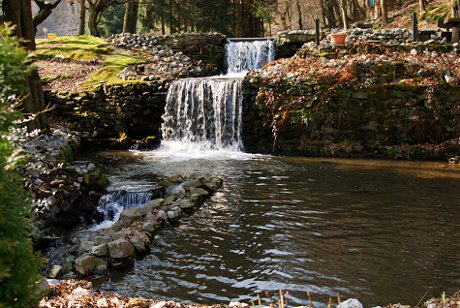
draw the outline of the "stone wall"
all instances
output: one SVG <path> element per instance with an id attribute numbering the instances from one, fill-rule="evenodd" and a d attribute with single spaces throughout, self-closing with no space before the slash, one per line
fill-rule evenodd
<path id="1" fill-rule="evenodd" d="M 67 119 L 70 123 L 70 129 L 80 131 L 84 139 L 93 138 L 101 139 L 108 138 L 117 138 L 122 142 L 127 137 L 139 139 L 150 136 L 160 137 L 161 117 L 164 111 L 165 100 L 168 84 L 164 81 L 159 80 L 150 82 L 141 82 L 107 86 L 101 86 L 91 92 L 64 94 L 49 92 L 45 93 L 48 101 L 56 105 L 55 113 Z"/>
<path id="2" fill-rule="evenodd" d="M 246 80 L 243 142 L 249 152 L 269 152 L 292 155 L 386 156 L 412 158 L 441 158 L 458 154 L 459 148 L 457 140 L 460 135 L 460 88 L 458 76 L 460 72 L 450 64 L 460 61 L 455 53 L 442 54 L 437 51 L 399 53 L 354 54 L 343 50 L 336 54 L 329 54 L 323 50 L 299 52 L 295 58 L 275 61 L 260 72 L 250 74 Z"/>
<path id="3" fill-rule="evenodd" d="M 134 49 L 141 49 L 148 52 L 155 51 L 155 46 L 167 46 L 175 52 L 181 52 L 186 55 L 197 61 L 202 61 L 206 64 L 214 66 L 213 75 L 224 71 L 224 64 L 226 36 L 219 33 L 193 33 L 189 32 L 182 33 L 170 35 L 147 35 L 123 33 L 112 36 L 108 38 L 108 42 L 118 47 Z"/>

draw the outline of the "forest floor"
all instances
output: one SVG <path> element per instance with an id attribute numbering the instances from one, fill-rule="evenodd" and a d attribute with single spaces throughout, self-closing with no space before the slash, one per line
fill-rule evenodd
<path id="1" fill-rule="evenodd" d="M 113 307 L 124 308 L 132 307 L 141 308 L 139 307 L 152 308 L 249 308 L 250 304 L 236 302 L 228 304 L 203 305 L 203 304 L 188 305 L 177 302 L 137 297 L 128 297 L 121 295 L 95 291 L 90 282 L 82 280 L 62 280 L 59 284 L 51 286 L 51 293 L 40 302 L 39 308 L 70 307 Z M 431 298 L 424 302 L 423 297 L 415 307 L 444 308 L 455 308 L 460 307 L 460 291 L 449 297 L 445 296 L 438 298 Z M 412 306 L 399 304 L 389 304 L 382 307 L 391 308 L 409 308 Z M 261 306 L 256 307 L 267 308 L 277 308 L 277 305 Z M 313 303 L 309 306 L 302 306 L 302 308 L 314 308 Z M 336 304 L 330 304 L 331 307 Z M 283 305 L 287 307 L 287 303 Z"/>
<path id="2" fill-rule="evenodd" d="M 438 27 L 436 21 L 428 20 L 420 17 L 419 12 L 419 1 L 402 1 L 403 5 L 399 8 L 389 11 L 389 23 L 381 28 L 405 28 L 412 29 L 412 13 L 415 12 L 418 14 L 418 29 L 434 29 Z M 449 6 L 450 3 L 449 0 L 433 0 L 429 1 L 428 10 L 432 7 L 439 6 Z"/>

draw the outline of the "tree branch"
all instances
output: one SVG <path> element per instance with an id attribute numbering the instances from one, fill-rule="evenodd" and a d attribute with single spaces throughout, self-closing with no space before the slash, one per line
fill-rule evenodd
<path id="1" fill-rule="evenodd" d="M 53 8 L 54 9 L 59 5 L 62 0 L 56 0 L 55 2 L 51 3 L 46 0 L 34 0 L 34 1 L 39 8 L 39 10 L 33 17 L 33 21 L 35 33 L 37 32 L 37 26 L 47 19 L 52 12 Z"/>

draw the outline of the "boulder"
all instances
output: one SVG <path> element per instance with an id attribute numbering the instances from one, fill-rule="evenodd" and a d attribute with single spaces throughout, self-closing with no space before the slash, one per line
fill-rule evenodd
<path id="1" fill-rule="evenodd" d="M 209 194 L 209 192 L 204 189 L 200 188 L 191 188 L 190 193 L 191 191 L 191 194 L 190 201 L 196 206 L 200 205 L 206 198 Z"/>
<path id="2" fill-rule="evenodd" d="M 168 217 L 165 211 L 161 210 L 157 213 L 156 217 L 158 221 L 166 221 Z"/>
<path id="3" fill-rule="evenodd" d="M 183 199 L 178 202 L 178 206 L 184 211 L 189 211 L 193 209 L 195 205 L 190 199 Z"/>
<path id="4" fill-rule="evenodd" d="M 174 194 L 173 194 L 169 196 L 164 199 L 162 203 L 163 206 L 171 205 L 173 202 L 177 200 L 177 196 Z"/>
<path id="5" fill-rule="evenodd" d="M 152 233 L 156 230 L 157 225 L 156 221 L 154 222 L 153 220 L 149 219 L 150 220 L 146 220 L 142 226 L 142 230 L 147 232 Z"/>
<path id="6" fill-rule="evenodd" d="M 146 251 L 146 246 L 144 241 L 141 237 L 137 236 L 133 236 L 130 240 L 131 243 L 134 247 L 137 252 L 141 253 Z"/>
<path id="7" fill-rule="evenodd" d="M 91 255 L 87 254 L 81 256 L 75 260 L 75 268 L 78 273 L 82 276 L 87 276 L 91 274 L 95 266 L 95 257 Z"/>
<path id="8" fill-rule="evenodd" d="M 171 209 L 171 210 L 167 212 L 167 217 L 169 222 L 172 223 L 176 223 L 178 222 L 180 217 L 182 213 L 182 210 L 178 207 L 177 206 Z"/>
<path id="9" fill-rule="evenodd" d="M 108 252 L 107 244 L 100 244 L 102 245 L 94 246 L 91 249 L 91 254 L 96 256 L 99 257 L 107 256 Z"/>
<path id="10" fill-rule="evenodd" d="M 110 257 L 114 259 L 121 259 L 130 257 L 134 255 L 134 248 L 132 244 L 128 241 L 124 239 L 118 239 L 108 244 L 108 249 Z"/>
<path id="11" fill-rule="evenodd" d="M 57 277 L 60 273 L 62 268 L 62 266 L 58 265 L 53 265 L 48 275 L 48 277 L 53 279 Z"/>
<path id="12" fill-rule="evenodd" d="M 142 215 L 139 209 L 137 208 L 131 208 L 124 210 L 120 215 L 120 221 L 122 221 L 126 224 L 131 224 L 136 221 L 142 219 Z"/>

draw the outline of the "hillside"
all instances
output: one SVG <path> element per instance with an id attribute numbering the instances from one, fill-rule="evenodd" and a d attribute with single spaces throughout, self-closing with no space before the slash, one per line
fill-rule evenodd
<path id="1" fill-rule="evenodd" d="M 419 6 L 418 1 L 405 1 L 401 8 L 389 11 L 389 16 L 390 22 L 383 28 L 412 28 L 412 13 L 415 12 L 419 13 Z M 418 25 L 419 29 L 428 28 L 437 28 L 437 24 L 435 21 L 431 21 L 425 20 L 419 16 Z M 431 6 L 443 6 L 441 5 L 449 6 L 449 0 L 436 0 L 432 1 L 429 1 L 428 9 Z"/>

